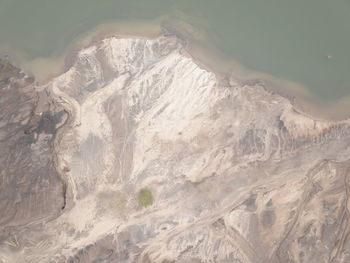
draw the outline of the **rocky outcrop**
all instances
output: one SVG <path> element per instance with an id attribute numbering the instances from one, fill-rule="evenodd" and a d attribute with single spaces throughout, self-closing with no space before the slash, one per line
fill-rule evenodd
<path id="1" fill-rule="evenodd" d="M 31 98 L 9 108 L 15 116 L 26 116 L 15 122 L 12 117 L 2 118 L 4 141 L 13 155 L 6 159 L 21 171 L 4 170 L 5 160 L 1 163 L 3 182 L 18 182 L 0 185 L 8 192 L 2 192 L 1 207 L 15 212 L 0 216 L 1 229 L 0 262 L 269 262 L 348 262 L 350 257 L 349 224 L 348 181 L 350 150 L 350 126 L 348 121 L 336 122 L 315 120 L 295 110 L 288 100 L 276 94 L 271 94 L 259 83 L 241 86 L 231 81 L 226 82 L 211 72 L 198 66 L 184 51 L 183 45 L 177 38 L 165 37 L 153 39 L 123 38 L 111 37 L 78 52 L 74 65 L 66 72 L 40 87 L 28 83 L 28 94 L 37 94 L 37 100 Z M 144 207 L 137 201 L 140 189 L 148 189 L 155 199 L 152 205 Z M 16 97 L 31 96 L 10 84 L 8 88 Z M 12 126 L 22 132 L 19 136 L 10 131 L 11 123 L 22 123 Z M 23 193 L 22 199 L 14 200 L 13 195 Z M 4 101 L 2 108 L 10 105 Z"/>
<path id="2" fill-rule="evenodd" d="M 35 90 L 32 78 L 27 76 L 10 65 L 3 66 L 0 70 L 7 76 L 0 83 L 0 164 L 1 169 L 0 186 L 0 208 L 1 212 L 0 221 L 0 227 L 16 227 L 59 215 L 59 208 L 62 204 L 62 182 L 59 178 L 53 163 L 54 153 L 50 142 L 54 139 L 55 125 L 60 117 L 59 113 L 51 112 L 49 108 L 44 112 L 36 112 L 39 101 L 39 94 Z"/>

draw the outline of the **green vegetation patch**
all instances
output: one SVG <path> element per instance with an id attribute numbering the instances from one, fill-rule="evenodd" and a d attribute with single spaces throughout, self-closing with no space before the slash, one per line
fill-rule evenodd
<path id="1" fill-rule="evenodd" d="M 140 190 L 138 194 L 138 200 L 139 204 L 145 207 L 149 206 L 153 204 L 154 200 L 153 196 L 150 190 L 146 188 L 144 188 Z"/>

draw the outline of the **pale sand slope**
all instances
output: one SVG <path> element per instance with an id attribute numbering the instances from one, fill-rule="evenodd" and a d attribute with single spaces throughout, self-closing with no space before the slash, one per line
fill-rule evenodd
<path id="1" fill-rule="evenodd" d="M 244 262 L 350 262 L 348 175 L 350 152 L 350 124 L 346 121 L 334 123 L 313 120 L 295 111 L 289 101 L 258 86 L 241 86 L 221 80 L 214 74 L 199 67 L 190 57 L 186 56 L 180 41 L 171 37 L 152 39 L 120 38 L 114 37 L 106 39 L 80 51 L 74 65 L 65 73 L 55 78 L 45 86 L 35 88 L 45 92 L 51 100 L 50 111 L 56 111 L 60 107 L 64 108 L 69 118 L 64 126 L 58 130 L 52 142 L 53 160 L 67 187 L 63 194 L 66 199 L 59 216 L 49 213 L 39 219 L 27 220 L 25 225 L 13 223 L 14 228 L 3 227 L 0 246 L 0 262 Z M 138 204 L 137 194 L 141 188 L 151 189 L 155 202 L 151 207 L 143 208 Z M 39 138 L 31 147 L 40 145 L 43 133 L 35 134 Z"/>

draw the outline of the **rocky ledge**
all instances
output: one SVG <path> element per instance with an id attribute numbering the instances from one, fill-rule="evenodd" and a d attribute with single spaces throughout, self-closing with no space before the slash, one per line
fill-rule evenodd
<path id="1" fill-rule="evenodd" d="M 350 262 L 349 211 L 350 126 L 348 121 L 335 122 L 315 120 L 295 110 L 287 99 L 267 91 L 259 82 L 243 86 L 203 69 L 185 52 L 183 43 L 176 38 L 167 36 L 154 39 L 126 38 L 107 38 L 79 51 L 72 67 L 41 87 L 23 73 L 9 77 L 0 84 L 0 172 L 0 263 L 43 262 L 314 262 Z"/>

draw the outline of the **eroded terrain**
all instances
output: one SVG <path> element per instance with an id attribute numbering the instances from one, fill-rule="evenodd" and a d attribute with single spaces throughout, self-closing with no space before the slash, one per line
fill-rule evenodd
<path id="1" fill-rule="evenodd" d="M 116 37 L 105 39 L 79 51 L 74 65 L 63 74 L 40 86 L 23 73 L 18 73 L 2 82 L 0 92 L 0 138 L 1 142 L 0 163 L 0 263 L 31 262 L 301 262 L 350 262 L 349 217 L 349 188 L 350 128 L 349 121 L 336 122 L 316 120 L 296 111 L 287 99 L 267 91 L 262 84 L 240 85 L 230 78 L 221 78 L 197 65 L 184 50 L 184 43 L 173 36 L 154 39 L 120 38 Z"/>

